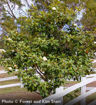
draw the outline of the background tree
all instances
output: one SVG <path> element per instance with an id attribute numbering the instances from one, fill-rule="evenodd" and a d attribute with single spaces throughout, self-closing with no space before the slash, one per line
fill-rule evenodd
<path id="1" fill-rule="evenodd" d="M 90 0 L 86 1 L 85 8 L 86 6 L 86 15 L 85 13 L 82 19 L 82 23 L 85 27 L 85 29 L 95 32 L 93 33 L 96 34 L 96 0 Z"/>
<path id="2" fill-rule="evenodd" d="M 94 33 L 95 35 L 96 33 L 96 0 L 65 0 L 66 4 L 67 4 L 73 8 L 76 6 L 80 6 L 80 4 L 83 8 L 84 10 L 85 8 L 85 14 L 84 12 L 83 16 L 81 20 L 81 22 L 83 25 L 85 30 L 88 30 Z"/>

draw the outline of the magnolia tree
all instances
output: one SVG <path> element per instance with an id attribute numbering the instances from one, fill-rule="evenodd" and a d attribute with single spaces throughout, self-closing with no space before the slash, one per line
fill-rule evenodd
<path id="1" fill-rule="evenodd" d="M 21 25 L 19 34 L 16 30 L 16 28 L 8 33 L 4 38 L 5 51 L 2 54 L 1 60 L 1 64 L 5 67 L 8 72 L 13 72 L 15 71 L 19 78 L 22 78 L 23 83 L 26 88 L 30 91 L 38 91 L 42 97 L 45 97 L 53 93 L 54 93 L 56 88 L 62 85 L 64 85 L 66 79 L 72 79 L 70 78 L 78 79 L 79 76 L 82 76 L 87 74 L 90 73 L 91 62 L 91 58 L 93 58 L 94 54 L 94 49 L 93 51 L 94 45 L 94 37 L 89 32 L 85 32 L 78 28 L 74 23 L 74 19 L 76 15 L 73 9 L 72 8 L 68 8 L 64 2 L 61 2 L 57 0 L 54 0 L 56 1 L 47 6 L 47 10 L 41 10 L 36 6 L 32 6 L 31 10 L 28 10 L 29 17 L 21 17 L 16 21 Z M 69 26 L 66 32 L 63 30 L 63 26 L 67 24 Z"/>

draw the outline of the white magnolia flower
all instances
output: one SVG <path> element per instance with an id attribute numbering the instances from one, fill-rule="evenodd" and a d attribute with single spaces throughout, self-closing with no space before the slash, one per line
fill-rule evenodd
<path id="1" fill-rule="evenodd" d="M 41 76 L 37 73 L 34 74 L 38 77 L 39 77 Z"/>
<path id="2" fill-rule="evenodd" d="M 29 69 L 32 69 L 32 67 L 29 67 Z"/>
<path id="3" fill-rule="evenodd" d="M 8 67 L 8 70 L 12 70 L 12 67 Z"/>
<path id="4" fill-rule="evenodd" d="M 46 61 L 47 61 L 47 59 L 44 55 L 43 60 Z"/>
<path id="5" fill-rule="evenodd" d="M 56 10 L 55 6 L 54 8 L 53 6 L 52 10 Z"/>
<path id="6" fill-rule="evenodd" d="M 0 49 L 0 53 L 5 52 L 7 52 L 3 49 Z"/>
<path id="7" fill-rule="evenodd" d="M 14 52 L 14 50 L 11 51 Z"/>
<path id="8" fill-rule="evenodd" d="M 96 57 L 96 52 L 94 53 L 95 55 Z"/>
<path id="9" fill-rule="evenodd" d="M 9 41 L 13 40 L 11 38 L 7 38 L 8 42 Z"/>
<path id="10" fill-rule="evenodd" d="M 75 24 L 74 22 L 74 26 L 77 26 L 76 22 Z"/>

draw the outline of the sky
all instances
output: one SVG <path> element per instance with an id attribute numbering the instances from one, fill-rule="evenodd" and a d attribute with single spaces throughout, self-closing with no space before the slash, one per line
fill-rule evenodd
<path id="1" fill-rule="evenodd" d="M 24 4 L 24 6 L 22 8 L 23 11 L 20 11 L 18 8 L 18 6 L 15 6 L 15 9 L 13 11 L 17 18 L 22 15 L 26 16 L 27 15 L 26 12 L 28 9 L 28 8 L 27 4 L 25 0 L 21 0 L 22 4 Z M 9 10 L 8 6 L 6 5 L 4 5 L 7 11 L 8 10 Z M 31 0 L 26 0 L 30 3 L 28 4 L 33 4 Z M 10 5 L 12 6 L 11 2 Z"/>
<path id="2" fill-rule="evenodd" d="M 83 16 L 83 14 L 85 11 L 85 9 L 82 9 L 81 11 L 77 13 L 77 20 L 81 20 Z"/>
<path id="3" fill-rule="evenodd" d="M 2 30 L 0 26 L 0 36 L 2 34 Z"/>

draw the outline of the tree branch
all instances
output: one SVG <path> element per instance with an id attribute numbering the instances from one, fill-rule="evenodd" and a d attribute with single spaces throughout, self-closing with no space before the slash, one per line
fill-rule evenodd
<path id="1" fill-rule="evenodd" d="M 28 0 L 25 0 L 27 4 L 27 5 L 30 9 L 30 4 L 29 6 Z"/>
<path id="2" fill-rule="evenodd" d="M 12 12 L 15 8 L 15 4 L 13 4 Z"/>
<path id="3" fill-rule="evenodd" d="M 13 15 L 7 10 L 8 15 L 9 13 L 13 18 Z"/>
<path id="4" fill-rule="evenodd" d="M 8 1 L 9 0 L 6 0 L 6 2 L 11 13 L 11 16 L 16 19 L 16 17 L 13 12 Z"/>
<path id="5" fill-rule="evenodd" d="M 22 9 L 21 10 L 27 17 L 27 13 Z"/>
<path id="6" fill-rule="evenodd" d="M 37 68 L 39 67 L 36 67 L 36 71 L 45 82 L 47 80 L 43 73 Z"/>

